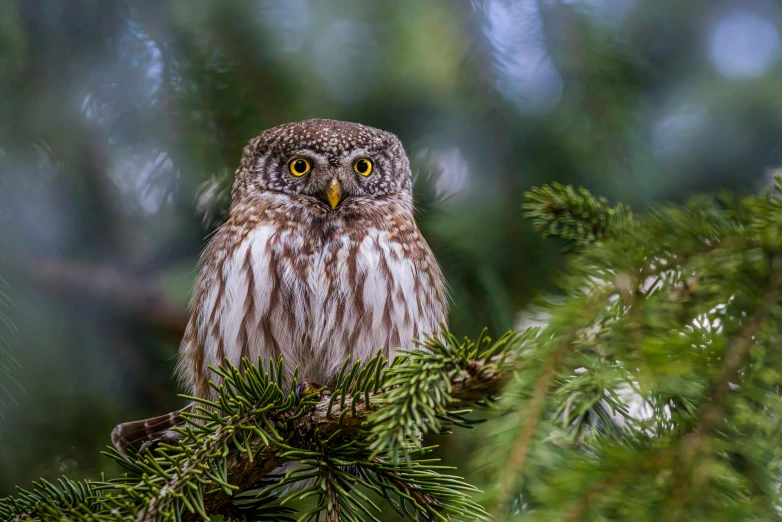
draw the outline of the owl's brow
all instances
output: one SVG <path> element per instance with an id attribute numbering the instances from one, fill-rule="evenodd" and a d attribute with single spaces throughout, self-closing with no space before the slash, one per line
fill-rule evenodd
<path id="1" fill-rule="evenodd" d="M 362 148 L 356 148 L 343 155 L 339 157 L 339 161 L 344 164 L 349 164 L 359 158 L 363 157 L 367 157 L 373 159 L 378 155 L 378 151 L 370 151 L 366 149 Z"/>
<path id="2" fill-rule="evenodd" d="M 277 150 L 265 156 L 266 157 L 273 161 L 284 160 L 281 162 L 286 163 L 296 157 L 303 157 L 311 160 L 315 163 L 317 162 L 328 163 L 328 157 L 315 152 L 310 149 L 297 149 L 293 151 Z M 262 157 L 257 160 L 257 167 L 264 161 L 264 157 Z"/>
<path id="3" fill-rule="evenodd" d="M 324 162 L 328 162 L 328 156 L 315 152 L 311 149 L 301 148 L 303 149 L 297 149 L 290 152 L 289 153 L 283 152 L 279 154 L 289 160 L 295 157 L 303 157 L 320 161 Z"/>

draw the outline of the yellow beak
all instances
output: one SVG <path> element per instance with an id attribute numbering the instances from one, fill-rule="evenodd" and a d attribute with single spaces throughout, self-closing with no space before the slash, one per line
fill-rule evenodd
<path id="1" fill-rule="evenodd" d="M 325 191 L 326 198 L 328 202 L 332 209 L 335 209 L 339 203 L 341 199 L 341 186 L 338 180 L 335 178 L 331 180 L 331 181 Z"/>

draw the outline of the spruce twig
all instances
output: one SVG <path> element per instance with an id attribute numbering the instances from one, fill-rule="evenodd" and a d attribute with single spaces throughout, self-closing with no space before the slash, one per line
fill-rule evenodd
<path id="1" fill-rule="evenodd" d="M 524 205 L 525 217 L 530 218 L 536 228 L 546 237 L 557 237 L 567 240 L 574 247 L 584 247 L 599 241 L 617 237 L 628 224 L 632 222 L 632 213 L 628 207 L 621 203 L 611 207 L 605 198 L 593 196 L 587 189 L 557 183 L 532 188 L 526 195 L 527 201 Z"/>

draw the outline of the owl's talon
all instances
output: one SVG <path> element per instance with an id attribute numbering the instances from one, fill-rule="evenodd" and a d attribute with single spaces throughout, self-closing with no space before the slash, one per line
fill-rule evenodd
<path id="1" fill-rule="evenodd" d="M 300 401 L 304 397 L 311 394 L 316 393 L 322 389 L 326 386 L 314 382 L 306 380 L 296 386 L 295 393 L 296 399 Z"/>

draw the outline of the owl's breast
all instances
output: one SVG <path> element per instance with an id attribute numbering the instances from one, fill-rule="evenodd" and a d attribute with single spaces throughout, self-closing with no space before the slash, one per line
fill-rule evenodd
<path id="1" fill-rule="evenodd" d="M 400 347 L 411 347 L 412 340 L 437 331 L 445 320 L 446 302 L 443 282 L 428 246 L 422 250 L 395 238 L 393 232 L 374 228 L 346 233 L 318 234 L 299 226 L 283 228 L 261 224 L 219 262 L 219 277 L 209 287 L 193 315 L 203 335 L 207 363 L 213 364 L 225 357 L 237 365 L 243 356 L 255 361 L 283 356 L 288 374 L 298 365 L 301 377 L 324 383 L 331 383 L 348 355 L 354 360 L 366 360 L 382 348 L 387 356 Z"/>

